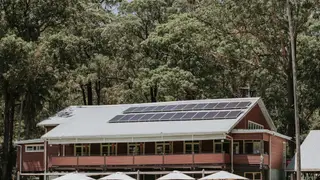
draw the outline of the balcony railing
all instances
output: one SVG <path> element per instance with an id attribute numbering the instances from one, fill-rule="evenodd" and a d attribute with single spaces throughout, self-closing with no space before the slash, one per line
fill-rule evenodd
<path id="1" fill-rule="evenodd" d="M 221 153 L 219 154 L 188 154 L 166 155 L 148 155 L 126 156 L 77 156 L 70 157 L 64 156 L 58 156 L 50 157 L 49 162 L 49 167 L 66 166 L 107 166 L 142 165 L 179 165 L 186 164 L 190 165 L 195 164 L 224 164 L 230 162 L 230 154 Z"/>
<path id="2" fill-rule="evenodd" d="M 263 163 L 264 165 L 268 165 L 269 163 L 269 155 L 264 154 L 262 159 L 261 154 L 235 154 L 234 157 L 234 164 L 244 164 L 255 165 L 259 165 Z"/>

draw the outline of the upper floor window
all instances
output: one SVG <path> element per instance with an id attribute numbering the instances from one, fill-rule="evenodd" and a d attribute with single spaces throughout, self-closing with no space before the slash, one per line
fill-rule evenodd
<path id="1" fill-rule="evenodd" d="M 143 154 L 143 143 L 128 143 L 128 155 L 136 155 Z"/>
<path id="2" fill-rule="evenodd" d="M 183 144 L 185 145 L 184 150 L 184 152 L 188 154 L 189 153 L 199 153 L 201 151 L 200 148 L 200 142 L 198 141 L 187 141 Z"/>
<path id="3" fill-rule="evenodd" d="M 157 142 L 156 145 L 156 154 L 168 154 L 172 153 L 172 144 L 169 142 Z"/>
<path id="4" fill-rule="evenodd" d="M 75 144 L 74 147 L 74 152 L 75 156 L 90 156 L 90 144 Z"/>
<path id="5" fill-rule="evenodd" d="M 41 144 L 37 145 L 26 145 L 25 148 L 25 152 L 44 152 L 44 145 L 39 145 Z"/>
<path id="6" fill-rule="evenodd" d="M 260 124 L 250 121 L 248 121 L 248 129 L 264 129 L 264 126 Z"/>
<path id="7" fill-rule="evenodd" d="M 114 144 L 108 143 L 106 144 L 101 144 L 101 148 L 100 152 L 102 152 L 99 154 L 103 155 L 107 155 L 108 156 L 113 155 L 117 155 L 117 144 L 113 143 Z"/>

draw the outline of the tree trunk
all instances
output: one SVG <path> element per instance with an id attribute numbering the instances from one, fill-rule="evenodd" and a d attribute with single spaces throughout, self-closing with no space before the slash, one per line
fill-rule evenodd
<path id="1" fill-rule="evenodd" d="M 294 138 L 295 137 L 295 133 L 294 114 L 294 105 L 293 86 L 292 68 L 292 64 L 291 57 L 287 58 L 289 59 L 288 66 L 286 74 L 287 74 L 287 107 L 286 122 L 288 123 L 287 126 L 287 130 L 286 135 L 287 135 Z M 289 155 L 290 157 L 294 155 L 295 145 L 294 141 L 289 141 Z M 290 57 L 290 52 L 289 55 Z"/>
<path id="2" fill-rule="evenodd" d="M 84 88 L 82 84 L 80 84 L 80 87 L 82 92 L 83 104 L 86 105 L 87 105 L 86 100 L 86 93 Z"/>
<path id="3" fill-rule="evenodd" d="M 97 105 L 100 105 L 101 97 L 101 83 L 99 79 L 95 84 L 95 88 L 97 99 Z"/>
<path id="4" fill-rule="evenodd" d="M 3 140 L 2 169 L 2 178 L 0 179 L 11 179 L 11 177 L 12 167 L 9 167 L 13 165 L 11 161 L 12 148 L 13 128 L 13 121 L 14 105 L 14 100 L 7 87 L 8 87 L 8 83 L 5 82 L 4 84 L 5 89 L 4 94 L 5 103 L 4 112 L 4 131 Z"/>
<path id="5" fill-rule="evenodd" d="M 93 98 L 92 89 L 92 85 L 91 80 L 87 85 L 87 92 L 88 102 L 87 100 L 88 104 L 89 105 L 93 105 Z"/>
<path id="6" fill-rule="evenodd" d="M 157 102 L 157 85 L 153 85 L 155 86 L 151 86 L 150 89 L 151 102 Z"/>

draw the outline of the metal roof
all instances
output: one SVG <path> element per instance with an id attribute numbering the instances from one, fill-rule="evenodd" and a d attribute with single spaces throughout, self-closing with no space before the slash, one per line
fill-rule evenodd
<path id="1" fill-rule="evenodd" d="M 59 125 L 41 137 L 42 139 L 89 138 L 108 138 L 129 137 L 164 136 L 208 134 L 220 134 L 228 133 L 250 110 L 253 107 L 258 103 L 260 107 L 264 107 L 262 100 L 259 98 L 234 98 L 232 99 L 211 99 L 203 100 L 181 101 L 150 103 L 145 103 L 142 105 L 160 105 L 183 104 L 197 103 L 218 102 L 223 102 L 250 101 L 251 105 L 239 116 L 235 119 L 221 120 L 188 121 L 141 122 L 135 123 L 107 123 L 115 116 L 121 114 L 130 107 L 136 106 L 140 106 L 143 104 L 125 104 L 113 105 L 91 106 L 72 106 L 66 109 L 67 113 L 59 112 L 59 116 L 55 116 L 39 123 L 38 126 L 45 126 L 59 124 Z M 271 128 L 275 131 L 275 128 L 267 113 L 265 114 L 266 110 L 262 110 Z"/>
<path id="2" fill-rule="evenodd" d="M 319 152 L 320 146 L 319 142 L 320 136 L 320 130 L 311 130 L 306 138 L 301 145 L 301 171 L 306 172 L 313 172 L 320 171 L 320 159 Z M 296 169 L 296 165 L 295 161 L 296 161 L 295 155 L 291 160 L 290 164 L 287 167 L 287 171 L 295 171 Z"/>

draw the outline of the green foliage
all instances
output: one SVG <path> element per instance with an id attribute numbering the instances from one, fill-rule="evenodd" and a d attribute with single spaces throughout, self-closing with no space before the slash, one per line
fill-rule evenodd
<path id="1" fill-rule="evenodd" d="M 14 137 L 31 138 L 40 136 L 43 132 L 35 131 L 36 123 L 70 105 L 129 103 L 211 98 L 240 97 L 239 88 L 249 86 L 256 91 L 257 95 L 262 97 L 280 132 L 292 136 L 294 135 L 291 58 L 291 49 L 288 36 L 287 17 L 284 1 L 269 0 L 247 1 L 226 0 L 222 1 L 202 0 L 135 0 L 131 1 L 111 0 L 102 1 L 72 0 L 1 1 L 0 28 L 0 109 L 3 114 L 8 113 L 10 108 L 14 109 Z M 292 8 L 296 33 L 297 50 L 299 110 L 302 121 L 302 129 L 305 133 L 311 128 L 318 128 L 320 100 L 319 87 L 320 66 L 319 35 L 320 26 L 319 15 L 319 4 L 315 1 L 300 1 Z M 12 120 L 0 116 L 0 127 L 4 126 Z M 6 134 L 3 127 L 0 132 Z M 22 127 L 18 125 L 22 120 Z"/>

